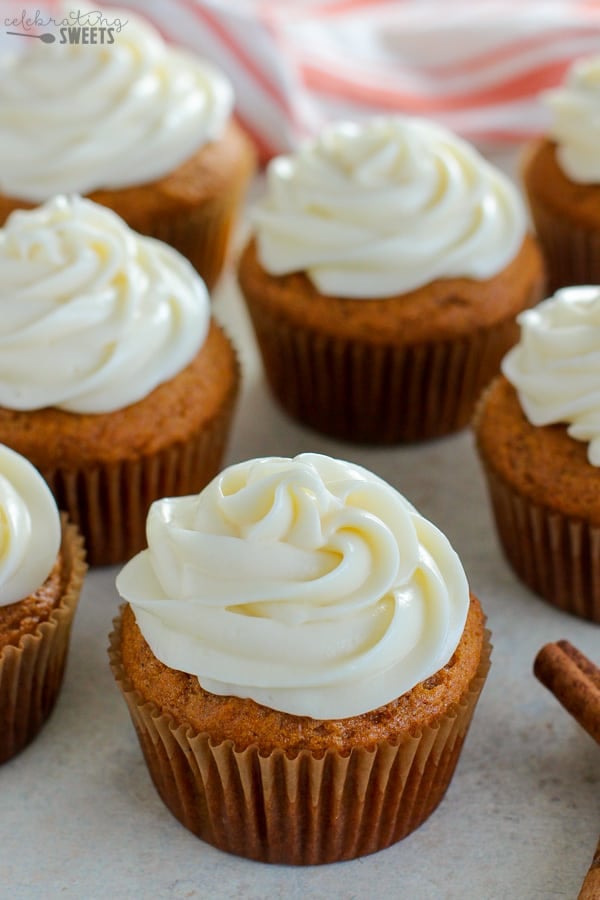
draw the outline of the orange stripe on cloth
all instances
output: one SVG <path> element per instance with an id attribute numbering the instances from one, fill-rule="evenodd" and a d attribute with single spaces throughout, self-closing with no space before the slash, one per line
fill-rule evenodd
<path id="1" fill-rule="evenodd" d="M 262 68 L 256 59 L 252 57 L 245 47 L 238 41 L 219 18 L 208 10 L 205 5 L 200 5 L 190 0 L 178 0 L 180 6 L 184 7 L 218 38 L 223 45 L 230 51 L 237 61 L 247 72 L 257 85 L 292 119 L 293 112 L 285 94 L 278 89 L 277 85 L 273 82 Z"/>
<path id="2" fill-rule="evenodd" d="M 366 77 L 358 79 L 336 65 L 325 68 L 313 63 L 302 65 L 302 71 L 306 86 L 318 92 L 390 110 L 400 110 L 415 114 L 424 114 L 450 110 L 465 109 L 475 106 L 489 106 L 537 94 L 555 84 L 561 79 L 571 62 L 569 58 L 538 66 L 515 77 L 505 79 L 491 87 L 453 94 L 403 91 L 376 83 L 369 84 Z"/>

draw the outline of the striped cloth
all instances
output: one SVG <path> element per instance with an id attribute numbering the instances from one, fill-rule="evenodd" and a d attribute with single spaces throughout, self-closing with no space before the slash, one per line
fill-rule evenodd
<path id="1" fill-rule="evenodd" d="M 517 143 L 548 128 L 547 112 L 539 102 L 539 92 L 558 84 L 573 59 L 600 52 L 600 0 L 322 0 L 127 0 L 119 4 L 110 2 L 101 9 L 117 5 L 134 9 L 152 19 L 167 39 L 194 49 L 224 70 L 235 84 L 238 118 L 254 138 L 264 158 L 295 147 L 299 139 L 316 132 L 326 120 L 395 112 L 423 115 L 436 120 L 485 149 Z"/>

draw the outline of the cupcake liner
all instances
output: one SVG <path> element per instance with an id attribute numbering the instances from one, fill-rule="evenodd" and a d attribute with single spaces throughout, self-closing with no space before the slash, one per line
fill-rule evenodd
<path id="1" fill-rule="evenodd" d="M 62 515 L 62 551 L 66 573 L 62 598 L 46 622 L 40 623 L 35 632 L 22 636 L 18 646 L 7 645 L 0 652 L 0 764 L 20 752 L 35 736 L 51 713 L 61 688 L 69 645 L 71 626 L 76 609 L 86 568 L 83 540 L 74 526 Z"/>
<path id="2" fill-rule="evenodd" d="M 530 199 L 530 207 L 539 242 L 544 254 L 548 280 L 548 296 L 561 287 L 580 284 L 600 284 L 600 231 L 579 226 L 557 213 L 547 210 L 539 201 Z"/>
<path id="3" fill-rule="evenodd" d="M 153 220 L 150 227 L 142 227 L 143 233 L 167 243 L 176 249 L 190 261 L 204 280 L 209 291 L 213 288 L 224 266 L 230 236 L 237 211 L 241 203 L 248 176 L 247 172 L 243 170 L 228 190 L 211 198 L 200 206 L 169 213 Z M 130 227 L 136 228 L 135 215 L 129 221 Z"/>
<path id="4" fill-rule="evenodd" d="M 146 515 L 152 502 L 163 497 L 198 493 L 219 471 L 227 439 L 235 401 L 235 393 L 214 420 L 184 442 L 175 443 L 155 453 L 137 458 L 92 466 L 88 463 L 76 468 L 47 468 L 41 465 L 39 469 L 49 485 L 60 509 L 64 509 L 84 535 L 90 566 L 114 564 L 127 560 L 146 546 Z"/>
<path id="5" fill-rule="evenodd" d="M 141 209 L 139 213 L 135 207 L 129 208 L 124 216 L 134 229 L 170 244 L 190 261 L 202 277 L 210 292 L 220 275 L 226 258 L 231 232 L 248 184 L 255 170 L 255 152 L 248 136 L 232 122 L 221 139 L 201 150 L 189 163 L 184 165 L 162 189 L 166 200 L 166 208 L 161 214 L 150 217 Z"/>
<path id="6" fill-rule="evenodd" d="M 507 560 L 524 583 L 553 606 L 578 617 L 600 623 L 600 528 L 580 520 L 572 519 L 547 507 L 534 503 L 518 493 L 483 462 L 498 535 Z"/>
<path id="7" fill-rule="evenodd" d="M 446 792 L 488 670 L 491 647 L 487 631 L 478 670 L 460 702 L 435 722 L 397 745 L 384 741 L 372 748 L 358 748 L 345 755 L 332 749 L 318 756 L 305 749 L 292 758 L 280 749 L 263 756 L 255 744 L 239 751 L 229 740 L 213 745 L 209 734 L 194 733 L 191 728 L 176 723 L 132 688 L 123 669 L 120 648 L 120 617 L 116 618 L 110 640 L 109 654 L 113 673 L 127 703 L 152 780 L 163 801 L 177 819 L 200 838 L 226 852 L 264 862 L 301 865 L 319 864 L 345 860 L 376 852 L 408 835 L 432 813 Z"/>
<path id="8" fill-rule="evenodd" d="M 365 341 L 345 339 L 320 333 L 307 327 L 291 326 L 264 311 L 259 301 L 246 297 L 271 390 L 283 408 L 294 418 L 322 433 L 344 440 L 368 443 L 387 444 L 424 440 L 448 434 L 467 425 L 480 392 L 498 371 L 502 357 L 518 338 L 518 329 L 513 317 L 459 339 L 403 346 L 371 344 Z"/>

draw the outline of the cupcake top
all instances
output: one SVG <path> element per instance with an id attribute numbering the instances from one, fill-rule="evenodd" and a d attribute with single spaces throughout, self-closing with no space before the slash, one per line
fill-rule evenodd
<path id="1" fill-rule="evenodd" d="M 465 142 L 434 123 L 422 119 L 396 116 L 373 119 L 359 124 L 347 122 L 332 124 L 316 139 L 305 144 L 296 155 L 277 157 L 269 165 L 266 195 L 255 214 L 259 262 L 267 272 L 275 276 L 303 270 L 322 294 L 341 297 L 382 298 L 410 291 L 439 278 L 458 277 L 486 279 L 500 272 L 517 254 L 526 232 L 526 217 L 522 200 L 512 183 Z"/>
<path id="2" fill-rule="evenodd" d="M 8 195 L 38 204 L 58 193 L 76 192 L 84 194 L 100 188 L 113 189 L 144 183 L 160 177 L 175 169 L 206 143 L 220 136 L 233 108 L 233 93 L 229 82 L 213 68 L 185 51 L 167 46 L 154 28 L 129 11 L 111 10 L 111 20 L 119 19 L 123 27 L 111 30 L 112 42 L 97 44 L 46 43 L 31 39 L 22 54 L 6 55 L 0 59 L 0 190 Z"/>
<path id="3" fill-rule="evenodd" d="M 588 441 L 588 461 L 595 466 L 600 466 L 600 286 L 576 286 L 562 289 L 537 306 L 520 314 L 517 320 L 521 327 L 520 342 L 509 351 L 502 364 L 502 372 L 515 388 L 523 411 L 532 425 L 539 426 L 562 423 L 568 424 L 567 433 L 576 440 Z"/>
<path id="4" fill-rule="evenodd" d="M 545 100 L 553 113 L 553 120 L 550 130 L 550 135 L 557 143 L 556 158 L 564 172 L 573 182 L 587 184 L 600 182 L 600 56 L 577 60 L 569 70 L 563 86 L 555 90 L 546 93 Z"/>
<path id="5" fill-rule="evenodd" d="M 42 585 L 54 566 L 60 546 L 61 536 L 60 520 L 55 501 L 45 481 L 29 461 L 4 445 L 0 445 L 0 605 L 4 606 L 18 601 L 30 595 Z"/>
<path id="6" fill-rule="evenodd" d="M 147 520 L 148 548 L 128 563 L 117 577 L 117 590 L 132 606 L 139 627 L 155 656 L 167 666 L 197 676 L 202 687 L 211 693 L 248 698 L 278 711 L 321 719 L 338 719 L 362 714 L 390 702 L 447 664 L 462 635 L 469 605 L 469 592 L 463 568 L 445 536 L 390 485 L 359 466 L 317 454 L 303 454 L 292 459 L 275 457 L 247 461 L 227 468 L 197 496 L 161 500 L 152 505 Z"/>
<path id="7" fill-rule="evenodd" d="M 38 208 L 13 212 L 0 232 L 0 406 L 18 410 L 33 410 L 51 406 L 78 413 L 101 413 L 114 411 L 142 399 L 161 383 L 173 377 L 191 361 L 204 342 L 210 322 L 209 298 L 204 283 L 187 260 L 163 242 L 136 234 L 113 212 L 81 197 L 58 197 Z"/>

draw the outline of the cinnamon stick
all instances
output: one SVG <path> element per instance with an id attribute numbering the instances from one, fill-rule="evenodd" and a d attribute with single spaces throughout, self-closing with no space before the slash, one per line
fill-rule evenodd
<path id="1" fill-rule="evenodd" d="M 599 840 L 593 860 L 587 875 L 584 881 L 580 892 L 578 896 L 578 900 L 598 900 L 600 897 L 600 840 Z"/>
<path id="2" fill-rule="evenodd" d="M 547 644 L 539 651 L 534 662 L 534 674 L 554 695 L 595 740 L 600 743 L 600 668 L 590 661 L 585 655 L 566 640 Z M 593 860 L 578 896 L 578 900 L 600 900 L 600 842 L 599 840 Z"/>
<path id="3" fill-rule="evenodd" d="M 600 744 L 600 668 L 590 661 L 585 655 L 566 640 L 560 640 L 543 646 L 537 655 L 534 664 L 534 674 L 555 696 L 559 701 L 578 722 L 596 741 Z"/>

